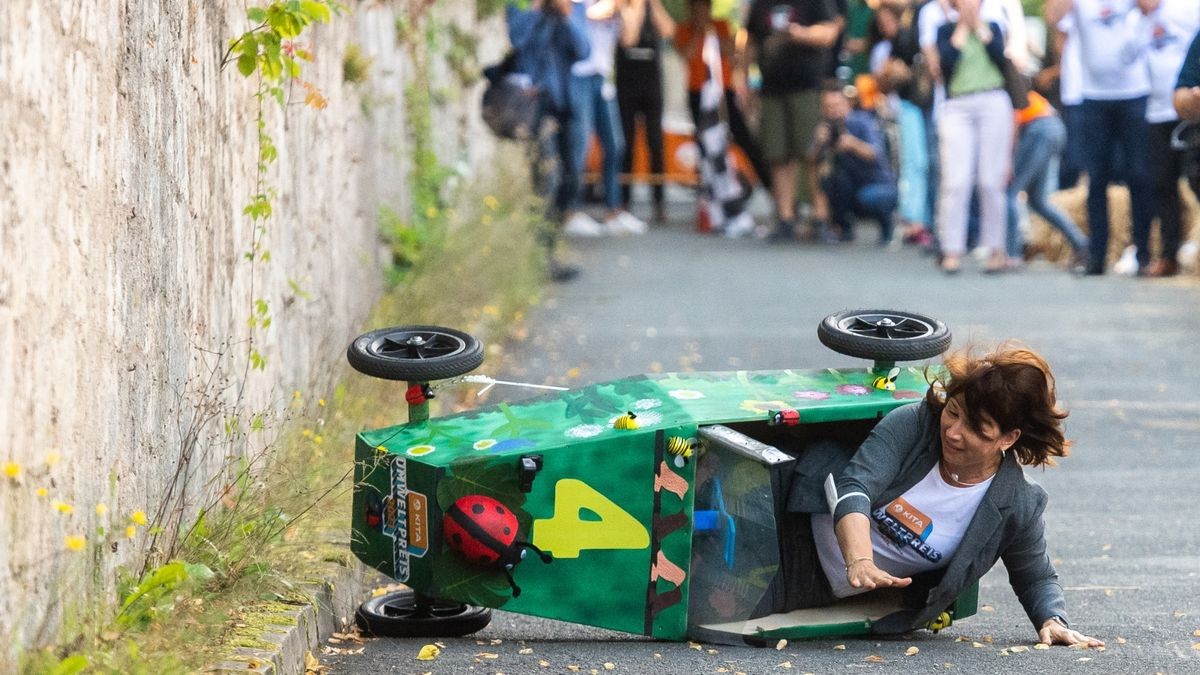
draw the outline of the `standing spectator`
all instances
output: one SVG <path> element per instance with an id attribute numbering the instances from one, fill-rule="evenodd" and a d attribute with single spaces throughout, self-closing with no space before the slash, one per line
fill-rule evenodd
<path id="1" fill-rule="evenodd" d="M 570 68 L 573 63 L 588 56 L 590 49 L 582 23 L 572 20 L 573 4 L 570 0 L 533 0 L 530 10 L 521 10 L 511 5 L 505 8 L 510 42 L 515 53 L 515 71 L 527 76 L 540 93 L 538 122 L 535 126 L 534 183 L 547 202 L 547 222 L 561 224 L 576 195 L 579 183 L 578 175 L 571 176 L 575 166 L 570 141 L 571 117 L 569 99 Z M 557 226 L 547 236 L 550 277 L 556 281 L 566 281 L 579 274 L 577 269 L 556 262 L 554 254 Z"/>
<path id="2" fill-rule="evenodd" d="M 1190 122 L 1200 122 L 1200 33 L 1192 41 L 1186 55 L 1178 77 L 1174 94 L 1174 104 L 1176 111 L 1183 120 Z"/>
<path id="3" fill-rule="evenodd" d="M 1181 243 L 1182 223 L 1182 201 L 1179 188 L 1183 165 L 1181 152 L 1171 148 L 1171 135 L 1180 120 L 1172 101 L 1177 80 L 1190 40 L 1200 29 L 1200 8 L 1194 0 L 1137 0 L 1141 15 L 1138 19 L 1133 48 L 1144 54 L 1149 68 L 1151 90 L 1147 105 L 1146 117 L 1149 127 L 1147 150 L 1154 190 L 1155 213 L 1158 218 L 1161 237 L 1161 257 L 1142 272 L 1147 276 L 1155 277 L 1172 276 L 1178 273 L 1177 255 Z"/>
<path id="4" fill-rule="evenodd" d="M 752 0 L 746 27 L 749 34 L 748 51 L 757 61 L 762 79 L 760 94 L 760 144 L 771 167 L 773 195 L 778 222 L 772 237 L 775 241 L 794 238 L 797 189 L 798 184 L 807 192 L 807 173 L 810 169 L 805 159 L 815 129 L 820 120 L 820 85 L 832 59 L 832 48 L 838 36 L 837 16 L 830 0 Z M 803 170 L 805 179 L 798 180 Z"/>
<path id="5" fill-rule="evenodd" d="M 1089 235 L 1089 259 L 1083 270 L 1086 275 L 1104 275 L 1109 239 L 1109 221 L 1107 187 L 1114 177 L 1115 157 L 1120 150 L 1124 165 L 1122 172 L 1129 190 L 1132 216 L 1132 238 L 1136 247 L 1139 273 L 1144 273 L 1149 263 L 1149 231 L 1154 212 L 1152 185 L 1146 151 L 1147 124 L 1145 118 L 1150 86 L 1146 61 L 1128 48 L 1133 32 L 1130 14 L 1137 10 L 1135 0 L 1047 0 L 1046 13 L 1049 24 L 1056 25 L 1070 14 L 1080 43 L 1084 100 L 1080 105 L 1080 124 L 1086 138 L 1085 161 L 1089 178 L 1087 204 Z"/>
<path id="6" fill-rule="evenodd" d="M 809 165 L 816 166 L 826 160 L 829 166 L 828 174 L 820 181 L 820 189 L 827 203 L 830 217 L 838 228 L 843 241 L 853 241 L 853 216 L 864 216 L 876 220 L 880 226 L 879 244 L 890 244 L 893 232 L 893 213 L 897 204 L 896 179 L 889 162 L 881 130 L 874 116 L 864 111 L 854 110 L 840 83 L 834 80 L 823 88 L 821 100 L 822 121 L 814 132 L 813 144 L 808 153 Z"/>
<path id="7" fill-rule="evenodd" d="M 1007 206 L 1005 188 L 1011 166 L 1013 109 L 1004 87 L 1004 37 L 999 24 L 984 21 L 980 14 L 980 0 L 956 0 L 958 19 L 939 28 L 937 42 L 942 75 L 947 97 L 939 121 L 941 156 L 941 180 L 939 204 L 939 238 L 942 249 L 941 269 L 947 273 L 958 273 L 967 244 L 967 222 L 972 192 L 977 190 L 980 208 L 980 245 L 990 250 L 985 272 L 999 272 L 1006 268 L 1005 237 Z"/>
<path id="8" fill-rule="evenodd" d="M 871 70 L 882 93 L 887 94 L 887 100 L 898 126 L 899 144 L 899 209 L 901 217 L 907 225 L 904 236 L 906 241 L 925 244 L 930 240 L 929 177 L 930 169 L 924 107 L 931 105 L 931 89 L 927 74 L 923 72 L 915 22 L 915 11 L 903 0 L 885 0 L 878 5 L 871 32 Z"/>
<path id="9" fill-rule="evenodd" d="M 733 80 L 734 72 L 732 65 L 735 53 L 735 37 L 727 20 L 712 18 L 712 0 L 691 0 L 688 4 L 688 20 L 676 27 L 674 38 L 676 50 L 687 63 L 687 94 L 689 110 L 694 124 L 698 129 L 701 121 L 700 94 L 710 72 L 704 58 L 703 50 L 706 38 L 710 33 L 716 36 L 719 48 L 720 72 L 724 88 L 726 120 L 734 143 L 743 151 L 753 168 L 760 183 L 770 191 L 771 177 L 770 166 L 763 157 L 762 152 L 747 123 L 743 111 L 745 98 L 737 93 L 739 84 Z"/>
<path id="10" fill-rule="evenodd" d="M 1014 153 L 1012 179 L 1008 187 L 1007 232 L 1007 251 L 1010 267 L 1018 266 L 1023 260 L 1023 239 L 1019 227 L 1018 196 L 1025 191 L 1029 209 L 1043 217 L 1066 238 L 1073 251 L 1072 268 L 1084 264 L 1087 258 L 1088 239 L 1064 212 L 1049 201 L 1049 195 L 1054 192 L 1058 177 L 1057 163 L 1065 146 L 1067 135 L 1066 127 L 1047 100 L 1035 92 L 1029 92 L 1029 106 L 1017 112 L 1018 139 Z"/>
<path id="11" fill-rule="evenodd" d="M 615 103 L 615 88 L 612 83 L 616 47 L 620 36 L 622 0 L 571 0 L 575 4 L 585 8 L 586 28 L 590 49 L 589 57 L 573 64 L 568 89 L 572 121 L 570 131 L 575 175 L 582 177 L 592 133 L 598 137 L 603 155 L 601 174 L 606 210 L 605 223 L 601 225 L 579 209 L 583 186 L 577 183 L 564 232 L 573 236 L 592 237 L 608 234 L 640 234 L 645 232 L 646 224 L 621 208 L 619 176 L 625 150 Z"/>
<path id="12" fill-rule="evenodd" d="M 1056 48 L 1059 58 L 1058 70 L 1059 98 L 1062 108 L 1062 117 L 1067 133 L 1067 143 L 1060 168 L 1059 185 L 1064 188 L 1075 187 L 1085 169 L 1084 149 L 1086 145 L 1085 131 L 1081 123 L 1080 107 L 1083 101 L 1082 62 L 1080 40 L 1075 30 L 1072 16 L 1067 14 L 1054 31 Z"/>
<path id="13" fill-rule="evenodd" d="M 663 126 L 662 121 L 664 106 L 661 57 L 662 39 L 672 39 L 676 25 L 667 13 L 660 0 L 628 0 L 627 11 L 623 13 L 622 43 L 616 54 L 616 89 L 622 129 L 626 144 L 622 171 L 628 176 L 632 173 L 633 151 L 637 122 L 640 118 L 645 135 L 652 181 L 653 220 L 661 225 L 665 220 L 663 176 L 665 172 Z M 631 199 L 632 186 L 627 183 L 622 186 L 622 208 L 628 212 Z"/>

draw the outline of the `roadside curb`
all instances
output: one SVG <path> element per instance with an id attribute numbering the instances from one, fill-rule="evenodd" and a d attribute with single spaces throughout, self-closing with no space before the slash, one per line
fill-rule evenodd
<path id="1" fill-rule="evenodd" d="M 333 633 L 345 631 L 353 624 L 355 611 L 367 594 L 376 574 L 356 559 L 352 558 L 344 562 L 328 562 L 323 569 L 314 570 L 314 577 L 322 579 L 300 586 L 307 601 L 284 612 L 274 612 L 255 641 L 263 647 L 234 646 L 226 659 L 204 671 L 208 673 L 257 673 L 281 675 L 304 674 L 306 669 L 308 654 L 319 655 L 321 647 Z"/>

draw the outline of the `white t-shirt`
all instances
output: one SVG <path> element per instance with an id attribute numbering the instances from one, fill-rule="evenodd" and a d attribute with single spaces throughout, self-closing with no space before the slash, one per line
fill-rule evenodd
<path id="1" fill-rule="evenodd" d="M 1106 100 L 1130 99 L 1148 95 L 1150 90 L 1148 71 L 1144 56 L 1128 46 L 1134 35 L 1134 13 L 1140 14 L 1135 0 L 1075 0 L 1071 13 L 1074 21 L 1075 33 L 1080 39 L 1081 57 L 1082 92 L 1085 99 Z"/>
<path id="2" fill-rule="evenodd" d="M 1148 68 L 1150 84 L 1150 95 L 1147 106 L 1146 120 L 1153 123 L 1171 122 L 1179 119 L 1173 104 L 1173 95 L 1179 72 L 1192 39 L 1200 28 L 1200 5 L 1194 0 L 1164 0 L 1158 9 L 1147 16 L 1138 11 L 1133 15 L 1134 37 L 1130 44 L 1131 49 L 1144 55 Z"/>
<path id="3" fill-rule="evenodd" d="M 1079 37 L 1074 30 L 1074 18 L 1069 12 L 1059 23 L 1057 27 L 1065 36 L 1065 42 L 1063 52 L 1060 56 L 1060 72 L 1059 81 L 1061 102 L 1067 106 L 1080 104 L 1083 100 L 1082 65 L 1082 56 Z"/>
<path id="4" fill-rule="evenodd" d="M 923 479 L 885 507 L 875 509 L 872 514 L 871 540 L 875 565 L 898 578 L 945 567 L 956 551 L 992 479 L 967 487 L 950 486 L 943 478 L 936 464 Z M 811 519 L 814 538 L 821 564 L 835 597 L 843 598 L 865 592 L 866 589 L 851 587 L 847 579 L 844 560 L 835 536 L 833 517 L 828 514 L 815 514 Z"/>
<path id="5" fill-rule="evenodd" d="M 574 63 L 571 71 L 573 75 L 580 76 L 601 75 L 607 80 L 612 78 L 614 71 L 615 52 L 621 26 L 619 15 L 615 15 L 611 18 L 598 20 L 589 18 L 586 22 L 586 32 L 590 47 L 590 54 L 588 58 Z M 590 8 L 596 0 L 572 0 L 576 2 L 581 2 Z"/>

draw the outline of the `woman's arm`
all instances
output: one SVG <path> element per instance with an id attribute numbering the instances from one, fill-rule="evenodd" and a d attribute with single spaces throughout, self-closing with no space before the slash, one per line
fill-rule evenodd
<path id="1" fill-rule="evenodd" d="M 847 567 L 847 577 L 853 587 L 870 589 L 889 586 L 905 586 L 912 582 L 910 578 L 896 578 L 879 569 L 873 562 L 870 534 L 870 511 L 872 503 L 891 486 L 913 452 L 922 450 L 919 446 L 927 436 L 923 431 L 932 415 L 926 402 L 897 408 L 879 422 L 856 452 L 836 482 L 838 496 L 836 504 L 831 505 L 835 522 L 835 533 Z"/>
<path id="2" fill-rule="evenodd" d="M 664 7 L 661 0 L 648 0 L 651 19 L 659 35 L 665 39 L 673 39 L 677 27 L 676 23 Z"/>
<path id="3" fill-rule="evenodd" d="M 1047 554 L 1043 513 L 1047 499 L 1045 492 L 1038 487 L 1031 487 L 1037 491 L 1037 504 L 1030 519 L 1016 527 L 1017 536 L 1007 544 L 1000 556 L 1009 575 L 1010 584 L 1038 633 L 1039 639 L 1043 644 L 1086 645 L 1090 647 L 1104 646 L 1103 642 L 1068 628 L 1065 600 L 1058 576 Z"/>

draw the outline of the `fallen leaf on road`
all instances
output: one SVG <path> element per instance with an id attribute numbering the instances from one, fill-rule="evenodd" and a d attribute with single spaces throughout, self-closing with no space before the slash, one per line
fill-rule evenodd
<path id="1" fill-rule="evenodd" d="M 688 645 L 691 649 L 699 651 L 701 651 L 703 648 L 701 644 L 694 642 L 689 642 Z"/>
<path id="2" fill-rule="evenodd" d="M 1194 643 L 1191 648 L 1194 650 L 1200 650 L 1200 643 Z"/>
<path id="3" fill-rule="evenodd" d="M 977 641 L 972 643 L 973 648 L 983 648 L 985 645 Z"/>
<path id="4" fill-rule="evenodd" d="M 538 665 L 543 668 L 546 668 L 550 666 L 549 662 L 543 659 L 538 661 Z"/>
<path id="5" fill-rule="evenodd" d="M 1173 613 L 1173 617 L 1176 618 L 1183 618 L 1187 616 L 1185 612 L 1181 611 L 1174 611 Z"/>
<path id="6" fill-rule="evenodd" d="M 982 641 L 988 644 L 992 644 L 993 640 L 992 636 L 988 635 L 986 635 L 982 637 Z"/>
<path id="7" fill-rule="evenodd" d="M 603 666 L 605 670 L 611 670 L 615 669 L 615 664 L 614 664 L 610 662 L 604 662 Z"/>
<path id="8" fill-rule="evenodd" d="M 1050 646 L 1044 643 L 1036 643 L 1033 648 L 1036 650 L 1049 650 Z"/>
<path id="9" fill-rule="evenodd" d="M 492 639 L 489 644 L 492 645 L 497 645 L 502 644 L 503 640 L 501 639 Z"/>
<path id="10" fill-rule="evenodd" d="M 321 665 L 318 659 L 313 655 L 311 651 L 306 651 L 305 656 L 305 675 L 318 675 L 328 671 L 328 667 Z"/>
<path id="11" fill-rule="evenodd" d="M 842 651 L 846 650 L 846 645 L 844 644 L 838 644 L 833 647 L 834 650 Z"/>
<path id="12" fill-rule="evenodd" d="M 476 653 L 475 658 L 480 659 L 498 659 L 499 655 L 495 653 L 480 652 L 482 653 Z"/>
<path id="13" fill-rule="evenodd" d="M 1200 637 L 1200 629 L 1196 629 L 1198 630 L 1193 631 L 1193 636 Z M 1120 640 L 1120 638 L 1117 639 Z"/>
<path id="14" fill-rule="evenodd" d="M 571 664 L 566 666 L 568 670 L 572 671 L 573 672 L 579 672 L 580 670 L 580 666 L 573 664 Z"/>
<path id="15" fill-rule="evenodd" d="M 417 660 L 428 661 L 436 659 L 441 654 L 441 649 L 435 645 L 427 644 L 422 647 L 416 657 Z"/>
<path id="16" fill-rule="evenodd" d="M 519 650 L 518 653 L 524 655 L 531 654 L 533 653 L 533 649 L 528 647 L 526 647 Z"/>
<path id="17" fill-rule="evenodd" d="M 959 636 L 955 638 L 955 642 L 963 642 L 970 641 L 970 638 L 969 638 L 965 636 Z"/>
<path id="18" fill-rule="evenodd" d="M 984 605 L 979 608 L 983 611 L 985 611 L 989 612 L 994 611 L 994 607 L 990 605 Z"/>
<path id="19" fill-rule="evenodd" d="M 1122 637 L 1118 636 L 1115 641 L 1119 644 L 1126 644 L 1126 639 Z M 1198 636 L 1200 636 L 1200 630 L 1199 630 L 1194 633 L 1194 634 Z"/>
<path id="20" fill-rule="evenodd" d="M 723 667 L 718 667 L 715 671 L 715 672 L 720 673 L 725 673 L 729 672 L 727 668 Z"/>
<path id="21" fill-rule="evenodd" d="M 905 656 L 913 656 L 919 653 L 919 648 L 915 646 L 910 646 L 905 652 Z"/>
<path id="22" fill-rule="evenodd" d="M 788 642 L 786 639 L 782 639 L 777 642 L 776 647 L 775 645 L 776 650 L 782 650 L 787 646 Z"/>
<path id="23" fill-rule="evenodd" d="M 706 650 L 706 653 L 710 655 L 715 655 L 719 653 L 718 650 L 714 649 L 710 649 Z"/>
<path id="24" fill-rule="evenodd" d="M 1106 589 L 1105 588 L 1104 593 L 1106 597 L 1112 597 L 1115 595 L 1115 591 L 1112 589 Z"/>
<path id="25" fill-rule="evenodd" d="M 999 655 L 1004 656 L 1008 656 L 1010 651 L 1006 648 L 1000 650 Z"/>
<path id="26" fill-rule="evenodd" d="M 793 664 L 789 661 L 786 661 L 781 663 L 776 666 L 778 668 L 790 669 L 793 668 Z"/>
<path id="27" fill-rule="evenodd" d="M 885 659 L 881 656 L 877 655 L 868 655 L 864 660 L 870 663 L 884 663 Z"/>
<path id="28" fill-rule="evenodd" d="M 1078 659 L 1077 660 L 1077 661 L 1082 662 L 1087 662 L 1091 660 L 1093 660 L 1089 657 L 1082 657 Z"/>

